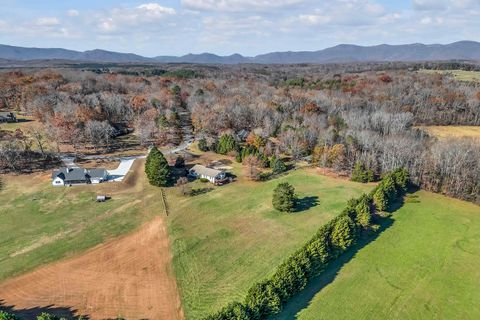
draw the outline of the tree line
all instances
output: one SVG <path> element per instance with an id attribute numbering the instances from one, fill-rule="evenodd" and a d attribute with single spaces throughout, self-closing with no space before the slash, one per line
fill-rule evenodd
<path id="1" fill-rule="evenodd" d="M 356 199 L 351 199 L 342 213 L 320 228 L 312 238 L 279 266 L 271 277 L 255 284 L 249 289 L 243 302 L 233 302 L 217 312 L 207 316 L 204 320 L 254 320 L 265 319 L 269 316 L 279 313 L 284 305 L 296 294 L 305 288 L 312 277 L 321 275 L 326 269 L 330 263 L 352 247 L 360 237 L 363 231 L 375 229 L 373 218 L 376 212 L 385 210 L 395 201 L 404 195 L 409 185 L 409 173 L 404 169 L 397 169 L 386 174 L 378 185 L 369 194 L 364 194 Z"/>
<path id="2" fill-rule="evenodd" d="M 57 316 L 49 313 L 43 312 L 34 319 L 39 320 L 67 320 L 66 318 Z M 22 318 L 17 316 L 14 314 L 9 312 L 3 311 L 0 310 L 0 320 L 22 320 Z M 82 316 L 78 317 L 78 320 L 88 319 L 85 317 Z"/>
<path id="3" fill-rule="evenodd" d="M 107 148 L 118 140 L 111 133 L 120 125 L 133 129 L 139 143 L 144 145 L 177 143 L 182 140 L 181 120 L 180 113 L 189 112 L 197 139 L 205 138 L 206 146 L 223 154 L 231 150 L 231 141 L 221 141 L 217 138 L 247 129 L 252 135 L 246 146 L 234 154 L 242 162 L 266 164 L 271 157 L 286 154 L 297 160 L 312 154 L 314 164 L 350 174 L 359 162 L 376 177 L 399 166 L 407 167 L 415 183 L 426 189 L 480 204 L 480 145 L 464 139 L 438 140 L 417 127 L 424 125 L 480 125 L 480 83 L 460 82 L 446 74 L 432 74 L 419 71 L 424 68 L 435 69 L 442 67 L 472 69 L 472 64 L 426 62 L 422 63 L 383 63 L 277 66 L 228 66 L 222 67 L 188 66 L 203 77 L 172 77 L 152 75 L 124 75 L 119 73 L 120 69 L 107 74 L 96 74 L 86 71 L 59 69 L 0 73 L 0 109 L 16 110 L 32 116 L 44 126 L 39 136 L 23 132 L 23 136 L 33 137 L 32 146 L 48 140 L 53 147 L 58 143 L 79 147 Z M 20 158 L 26 148 L 21 139 L 15 138 L 15 144 L 3 138 L 0 142 L 0 164 L 9 165 Z M 175 73 L 182 73 L 179 66 L 170 70 Z"/>

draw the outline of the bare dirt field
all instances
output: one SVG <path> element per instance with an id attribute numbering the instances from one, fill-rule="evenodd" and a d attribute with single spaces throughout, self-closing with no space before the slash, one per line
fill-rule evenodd
<path id="1" fill-rule="evenodd" d="M 30 317 L 29 309 L 43 306 L 61 310 L 76 310 L 76 314 L 88 315 L 90 319 L 104 319 L 122 317 L 129 319 L 183 319 L 180 301 L 171 267 L 171 259 L 166 228 L 162 217 L 158 217 L 130 235 L 99 246 L 78 257 L 58 262 L 22 276 L 7 281 L 0 285 L 0 294 L 3 306 L 14 306 L 16 310 L 26 309 L 21 316 Z M 72 314 L 63 314 L 64 317 Z"/>

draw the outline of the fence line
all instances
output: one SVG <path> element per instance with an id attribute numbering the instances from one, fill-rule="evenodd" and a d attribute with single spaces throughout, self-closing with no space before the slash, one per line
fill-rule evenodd
<path id="1" fill-rule="evenodd" d="M 166 196 L 165 192 L 163 188 L 160 188 L 161 192 L 161 196 L 163 204 L 165 211 L 166 216 L 170 215 L 169 214 L 169 210 L 166 198 Z"/>

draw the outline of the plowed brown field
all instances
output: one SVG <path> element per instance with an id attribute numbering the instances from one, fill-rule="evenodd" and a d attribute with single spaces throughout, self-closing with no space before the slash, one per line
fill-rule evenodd
<path id="1" fill-rule="evenodd" d="M 38 269 L 30 273 L 8 280 L 0 285 L 0 299 L 4 306 L 13 306 L 15 310 L 24 310 L 19 314 L 27 319 L 34 316 L 27 310 L 47 308 L 58 310 L 75 310 L 77 315 L 86 315 L 91 319 L 102 319 L 122 317 L 128 319 L 163 319 L 168 320 L 183 319 L 183 315 L 171 263 L 171 257 L 166 227 L 162 217 L 157 217 L 130 235 L 102 244 L 79 256 L 54 263 Z"/>

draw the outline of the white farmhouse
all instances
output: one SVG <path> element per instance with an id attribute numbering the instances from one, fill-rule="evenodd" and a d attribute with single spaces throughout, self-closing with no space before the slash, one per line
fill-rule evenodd
<path id="1" fill-rule="evenodd" d="M 226 181 L 227 179 L 226 173 L 224 171 L 218 170 L 201 165 L 197 164 L 189 170 L 189 175 L 196 178 L 201 178 L 208 179 L 211 183 L 216 184 L 220 184 Z"/>
<path id="2" fill-rule="evenodd" d="M 63 168 L 56 170 L 52 173 L 52 186 L 68 186 L 82 184 L 97 184 L 103 182 L 107 180 L 108 174 L 107 170 L 103 169 L 94 169 L 72 168 Z"/>

